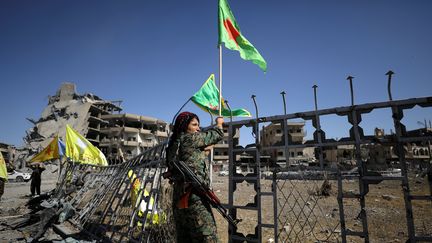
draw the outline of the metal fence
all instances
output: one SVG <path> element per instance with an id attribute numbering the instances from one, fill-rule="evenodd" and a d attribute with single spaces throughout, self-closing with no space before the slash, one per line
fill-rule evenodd
<path id="1" fill-rule="evenodd" d="M 138 156 L 126 162 L 112 166 L 103 167 L 80 164 L 69 163 L 61 176 L 61 183 L 56 190 L 55 197 L 73 209 L 69 222 L 80 230 L 81 237 L 109 242 L 175 242 L 171 217 L 171 200 L 169 188 L 166 184 L 166 180 L 162 180 L 161 175 L 164 170 L 165 144 L 161 144 L 145 151 Z M 69 213 L 66 209 L 63 213 Z"/>
<path id="2" fill-rule="evenodd" d="M 251 119 L 227 123 L 229 136 L 229 175 L 226 206 L 233 217 L 242 220 L 236 229 L 227 225 L 228 242 L 374 242 L 391 241 L 390 234 L 404 241 L 432 241 L 432 224 L 430 220 L 417 221 L 417 217 L 425 219 L 424 214 L 432 216 L 432 184 L 430 162 L 426 177 L 422 180 L 410 176 L 406 156 L 406 147 L 413 142 L 431 143 L 431 134 L 414 135 L 408 134 L 402 122 L 403 112 L 417 106 L 432 107 L 432 97 L 427 97 L 342 107 Z M 70 205 L 74 212 L 69 220 L 90 238 L 116 242 L 175 242 L 175 230 L 173 224 L 171 209 L 170 186 L 160 177 L 164 170 L 165 144 L 150 149 L 133 159 L 115 166 L 99 167 L 69 163 L 63 173 L 55 197 Z M 393 166 L 400 169 L 400 175 L 386 175 L 372 168 L 364 159 L 362 148 L 373 145 L 390 146 L 397 156 L 397 161 Z M 361 125 L 362 116 L 372 111 L 390 109 L 395 133 L 378 138 L 364 135 Z M 326 163 L 324 151 L 341 145 L 353 147 L 356 170 L 347 171 L 337 164 L 333 167 Z M 338 139 L 327 139 L 321 125 L 321 116 L 332 115 L 344 117 L 350 126 L 349 137 Z M 290 143 L 288 121 L 299 119 L 312 122 L 314 129 L 314 141 L 306 143 Z M 377 208 L 368 206 L 382 203 L 370 195 L 385 197 L 386 189 L 400 191 L 400 201 L 396 197 L 393 202 L 400 202 L 401 208 L 389 208 L 381 213 L 384 221 L 376 221 Z M 316 166 L 292 164 L 289 156 L 292 149 L 313 148 L 318 161 Z M 280 143 L 264 145 L 261 140 L 263 125 L 279 124 L 283 130 Z M 398 225 L 394 232 L 380 232 L 376 227 L 387 222 L 385 214 L 400 214 Z M 233 136 L 243 127 L 255 136 L 255 142 L 243 148 Z M 268 158 L 268 154 L 279 150 L 285 151 L 285 160 L 282 166 Z M 250 168 L 248 172 L 239 171 L 244 166 Z M 247 162 L 241 159 L 245 156 L 249 158 Z M 383 186 L 384 190 L 372 191 Z"/>
<path id="3" fill-rule="evenodd" d="M 431 134 L 409 134 L 402 122 L 403 112 L 416 106 L 425 107 L 432 107 L 432 97 L 412 99 L 355 105 L 275 116 L 233 122 L 229 124 L 229 153 L 230 167 L 229 204 L 230 212 L 238 218 L 248 218 L 238 229 L 230 228 L 229 238 L 230 242 L 264 242 L 268 241 L 283 242 L 377 242 L 406 239 L 411 242 L 424 241 L 432 241 L 432 224 L 429 219 L 432 214 L 431 200 L 432 191 L 430 153 L 424 171 L 429 177 L 417 181 L 410 176 L 406 159 L 407 147 L 414 142 L 426 144 L 430 148 Z M 365 135 L 361 126 L 362 116 L 373 111 L 380 112 L 384 109 L 390 110 L 395 133 L 380 137 Z M 365 146 L 387 146 L 396 156 L 391 166 L 400 170 L 400 175 L 385 175 L 366 161 L 362 153 Z M 356 171 L 350 173 L 336 163 L 333 167 L 326 163 L 324 156 L 325 152 L 342 145 L 353 147 Z M 349 125 L 349 137 L 328 140 L 321 126 L 321 116 L 334 115 L 345 118 Z M 387 194 L 386 189 L 399 191 L 402 199 L 393 201 L 400 201 L 399 217 L 396 222 L 386 222 L 386 215 L 394 213 L 390 211 L 382 212 L 382 222 L 374 218 L 377 214 L 371 206 L 385 200 L 393 200 Z M 289 143 L 288 121 L 311 121 L 315 129 L 314 140 L 306 143 Z M 302 166 L 298 164 L 290 164 L 290 150 L 312 147 L 319 162 L 317 166 Z M 264 145 L 261 141 L 266 124 L 279 124 L 283 131 L 281 142 Z M 253 186 L 253 203 L 239 204 L 234 200 L 241 191 L 237 190 L 239 185 L 246 182 Z M 243 147 L 232 136 L 242 128 L 255 135 L 255 143 Z M 265 157 L 275 151 L 285 151 L 285 164 L 281 166 L 274 165 L 275 161 L 269 161 Z M 245 165 L 241 159 L 242 155 L 252 156 L 248 165 L 254 171 L 248 174 L 238 173 L 238 168 Z M 264 191 L 267 181 L 263 179 L 263 169 L 269 167 L 273 174 L 265 177 L 271 181 L 271 191 Z M 389 232 L 379 232 L 376 228 L 386 224 L 396 224 L 393 228 L 386 228 Z M 414 218 L 413 210 L 415 206 L 419 208 L 418 221 Z M 379 189 L 372 197 L 370 191 L 373 184 Z M 252 221 L 245 211 L 252 212 L 257 217 Z M 338 188 L 332 192 L 326 192 L 330 187 Z M 269 217 L 274 217 L 270 222 L 262 222 Z M 412 190 L 413 185 L 421 190 Z M 406 227 L 399 227 L 402 223 Z"/>

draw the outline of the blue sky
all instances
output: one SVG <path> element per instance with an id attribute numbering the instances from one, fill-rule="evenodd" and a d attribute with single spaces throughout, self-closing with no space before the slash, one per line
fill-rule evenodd
<path id="1" fill-rule="evenodd" d="M 1 87 L 0 106 L 1 112 L 0 141 L 21 146 L 25 131 L 32 126 L 25 118 L 39 118 L 48 101 L 48 95 L 53 95 L 64 81 L 76 83 L 78 93 L 90 92 L 108 100 L 123 100 L 124 112 L 152 116 L 169 121 L 184 102 L 198 89 L 212 72 L 218 76 L 217 21 L 217 0 L 115 1 L 104 0 L 82 1 L 43 0 L 38 1 L 4 0 L 0 2 L 0 73 Z M 261 117 L 282 114 L 283 110 L 280 92 L 286 90 L 288 113 L 313 110 L 313 85 L 318 84 L 318 107 L 323 108 L 350 105 L 348 75 L 354 76 L 355 104 L 387 101 L 387 78 L 384 74 L 390 69 L 395 72 L 392 89 L 394 99 L 400 99 L 432 95 L 432 84 L 429 73 L 432 68 L 432 1 L 400 1 L 396 0 L 362 1 L 286 1 L 230 0 L 230 5 L 242 32 L 261 53 L 268 63 L 268 71 L 265 75 L 256 65 L 242 60 L 237 53 L 223 48 L 223 94 L 232 107 L 243 107 L 255 113 L 251 95 L 256 94 Z M 346 120 L 331 117 L 323 126 L 328 137 L 340 137 L 348 134 Z M 432 119 L 430 108 L 424 109 L 416 108 L 404 121 L 408 128 L 418 128 L 417 121 Z M 364 129 L 369 133 L 375 126 L 391 128 L 391 118 L 385 113 L 386 117 L 376 114 L 367 119 Z M 190 103 L 185 109 L 201 115 L 203 125 L 209 124 L 209 116 Z"/>

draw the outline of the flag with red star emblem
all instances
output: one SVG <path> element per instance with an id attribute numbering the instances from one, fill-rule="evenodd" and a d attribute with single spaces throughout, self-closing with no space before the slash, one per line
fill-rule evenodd
<path id="1" fill-rule="evenodd" d="M 31 162 L 43 162 L 49 160 L 61 158 L 60 157 L 59 140 L 58 136 L 55 136 L 53 140 L 49 143 L 47 147 L 46 147 L 40 152 L 33 157 L 30 161 Z"/>
<path id="2" fill-rule="evenodd" d="M 245 60 L 249 60 L 256 64 L 266 73 L 267 67 L 267 63 L 255 47 L 243 36 L 237 23 L 234 17 L 228 4 L 227 0 L 219 0 L 219 44 L 225 43 L 225 47 L 231 50 L 239 51 L 241 58 Z"/>

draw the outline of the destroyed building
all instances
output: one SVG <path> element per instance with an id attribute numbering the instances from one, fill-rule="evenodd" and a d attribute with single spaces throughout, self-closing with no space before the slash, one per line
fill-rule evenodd
<path id="1" fill-rule="evenodd" d="M 394 146 L 390 143 L 381 143 L 381 140 L 391 140 L 394 134 L 386 134 L 383 128 L 374 128 L 374 135 L 368 136 L 371 142 L 361 146 L 361 155 L 363 160 L 367 162 L 369 167 L 379 169 L 385 169 L 391 166 L 398 158 Z M 336 164 L 343 164 L 348 166 L 355 166 L 355 146 L 351 144 L 331 146 L 323 147 L 322 154 L 325 165 L 336 166 Z M 410 166 L 425 167 L 431 156 L 431 144 L 424 142 L 412 142 L 404 144 L 405 157 L 410 164 Z M 284 142 L 283 129 L 280 123 L 272 123 L 262 128 L 261 135 L 261 142 L 264 147 L 275 146 L 282 146 Z M 304 148 L 291 148 L 288 150 L 289 154 L 289 160 L 291 165 L 306 163 L 309 165 L 315 165 L 318 158 L 316 148 L 312 147 Z M 306 134 L 304 127 L 304 122 L 288 122 L 287 130 L 288 134 L 288 144 L 292 145 L 307 144 L 315 144 L 315 140 L 305 140 Z M 283 148 L 279 148 L 265 151 L 270 156 L 272 161 L 280 162 L 278 164 L 283 165 L 281 162 L 285 161 L 285 152 Z M 406 131 L 406 134 L 410 136 L 427 136 L 432 134 L 432 128 L 424 128 Z M 336 142 L 336 139 L 326 139 L 327 142 Z M 347 140 L 347 138 L 343 138 L 340 140 Z"/>
<path id="2" fill-rule="evenodd" d="M 227 127 L 223 128 L 224 135 L 223 140 L 218 143 L 214 145 L 213 165 L 213 169 L 214 171 L 227 170 L 228 168 L 229 158 L 228 154 L 229 144 L 228 138 L 229 136 Z M 240 129 L 236 129 L 233 134 L 232 139 L 233 137 L 233 142 L 234 144 L 238 143 L 240 135 L 239 130 Z"/>
<path id="3" fill-rule="evenodd" d="M 0 152 L 5 161 L 8 172 L 9 171 L 13 170 L 13 168 L 12 164 L 15 159 L 16 153 L 16 149 L 14 146 L 0 142 Z"/>
<path id="4" fill-rule="evenodd" d="M 271 123 L 270 125 L 264 126 L 260 134 L 262 146 L 266 147 L 283 145 L 285 139 L 284 135 L 283 127 L 281 123 Z M 288 144 L 294 145 L 299 144 L 303 144 L 305 141 L 306 132 L 304 128 L 305 124 L 304 122 L 287 122 Z M 310 161 L 313 157 L 313 151 L 309 148 L 290 148 L 288 152 L 289 152 L 289 159 L 291 163 L 301 160 Z M 281 162 L 286 162 L 285 152 L 283 148 L 271 150 L 267 152 L 270 157 L 272 161 Z"/>
<path id="5" fill-rule="evenodd" d="M 101 129 L 101 133 L 100 148 L 103 153 L 107 155 L 107 159 L 115 163 L 120 163 L 126 160 L 128 160 L 141 153 L 147 149 L 167 140 L 169 133 L 169 125 L 164 121 L 151 117 L 143 116 L 132 114 L 108 114 L 100 116 L 106 122 Z"/>
<path id="6" fill-rule="evenodd" d="M 20 158 L 24 158 L 25 161 L 48 145 L 49 142 L 57 135 L 64 141 L 66 130 L 66 124 L 72 126 L 76 131 L 84 136 L 94 145 L 101 149 L 105 154 L 108 160 L 113 159 L 118 159 L 118 149 L 120 148 L 127 156 L 131 156 L 141 153 L 144 149 L 152 146 L 163 140 L 168 136 L 167 123 L 157 119 L 138 115 L 124 114 L 119 114 L 122 110 L 120 105 L 121 101 L 110 101 L 102 99 L 94 94 L 88 93 L 81 95 L 77 93 L 75 84 L 71 83 L 63 83 L 60 88 L 54 96 L 50 96 L 48 104 L 43 111 L 41 117 L 37 120 L 27 118 L 34 126 L 26 132 L 25 143 L 26 151 L 21 152 Z M 130 135 L 130 132 L 140 134 L 140 137 Z M 21 160 L 19 167 L 24 166 Z"/>

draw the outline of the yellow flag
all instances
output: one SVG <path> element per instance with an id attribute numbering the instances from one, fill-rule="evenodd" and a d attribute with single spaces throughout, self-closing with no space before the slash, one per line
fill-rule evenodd
<path id="1" fill-rule="evenodd" d="M 56 136 L 48 145 L 47 147 L 33 157 L 30 161 L 31 162 L 41 162 L 49 160 L 56 159 L 60 157 L 59 152 L 58 140 L 58 136 Z"/>
<path id="2" fill-rule="evenodd" d="M 0 153 L 0 177 L 6 179 L 6 180 L 8 179 L 7 172 L 6 163 L 1 152 Z"/>
<path id="3" fill-rule="evenodd" d="M 138 217 L 143 217 L 145 212 L 147 209 L 147 205 L 148 203 L 148 208 L 149 210 L 153 210 L 153 216 L 152 213 L 148 212 L 147 216 L 147 220 L 150 220 L 152 224 L 158 224 L 160 223 L 159 214 L 156 208 L 153 208 L 153 207 L 155 203 L 153 196 L 149 197 L 150 195 L 148 191 L 144 188 L 143 189 L 144 191 L 143 196 L 144 196 L 141 200 L 139 204 L 139 209 L 137 213 Z M 128 173 L 128 177 L 131 181 L 132 185 L 131 186 L 131 202 L 133 206 L 136 206 L 137 201 L 139 194 L 139 190 L 141 186 L 141 182 L 139 178 L 136 178 L 136 175 L 133 170 L 129 170 Z M 142 227 L 142 224 L 138 221 L 137 225 Z M 162 214 L 163 218 L 166 215 Z M 152 215 L 152 218 L 150 218 L 151 216 Z"/>
<path id="4" fill-rule="evenodd" d="M 66 156 L 76 162 L 80 162 L 81 163 L 97 165 L 106 166 L 108 165 L 105 155 L 96 147 L 90 143 L 90 142 L 77 132 L 68 125 L 66 127 Z"/>

